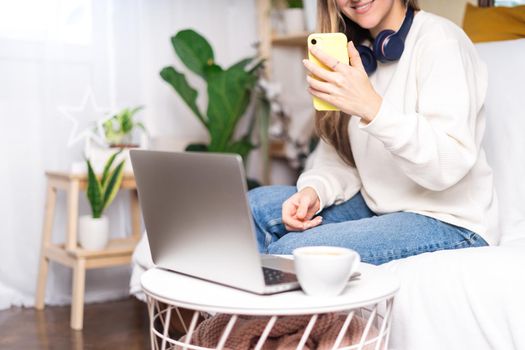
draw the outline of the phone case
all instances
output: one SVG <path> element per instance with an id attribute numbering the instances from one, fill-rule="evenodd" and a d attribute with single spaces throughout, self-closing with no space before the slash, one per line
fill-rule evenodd
<path id="1" fill-rule="evenodd" d="M 341 33 L 313 33 L 308 36 L 308 50 L 314 45 L 318 47 L 326 53 L 335 58 L 342 64 L 349 64 L 349 60 L 347 48 L 347 38 L 345 34 Z M 313 97 L 313 104 L 315 109 L 319 111 L 336 111 L 340 109 L 316 97 Z M 308 57 L 313 63 L 324 69 L 331 70 L 331 68 L 326 66 L 318 60 L 308 51 Z M 319 79 L 315 75 L 314 78 Z"/>

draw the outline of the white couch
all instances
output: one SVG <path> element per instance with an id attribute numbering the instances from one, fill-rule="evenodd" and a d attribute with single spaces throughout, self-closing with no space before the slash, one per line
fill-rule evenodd
<path id="1" fill-rule="evenodd" d="M 395 300 L 390 348 L 396 350 L 444 350 L 525 349 L 525 278 L 521 271 L 525 266 L 525 182 L 525 121 L 525 40 L 520 40 L 490 43 L 477 45 L 481 58 L 487 63 L 489 71 L 489 89 L 486 102 L 487 126 L 484 144 L 489 162 L 493 166 L 500 207 L 500 221 L 502 233 L 502 242 L 501 246 L 435 252 L 420 255 L 383 264 L 381 268 L 397 274 L 401 280 L 401 288 Z M 152 264 L 147 243 L 144 239 L 136 250 L 134 257 L 135 265 L 130 285 L 132 293 L 140 297 L 140 274 Z"/>
<path id="2" fill-rule="evenodd" d="M 500 227 L 502 238 L 500 246 L 438 252 L 425 254 L 391 262 L 380 267 L 397 273 L 401 279 L 401 288 L 395 302 L 390 348 L 396 350 L 444 349 L 451 350 L 525 349 L 525 275 L 522 271 L 525 267 L 525 60 L 525 39 L 518 40 L 486 43 L 476 45 L 482 60 L 486 62 L 489 72 L 489 85 L 486 102 L 487 124 L 484 145 L 489 162 L 493 168 L 500 209 Z"/>

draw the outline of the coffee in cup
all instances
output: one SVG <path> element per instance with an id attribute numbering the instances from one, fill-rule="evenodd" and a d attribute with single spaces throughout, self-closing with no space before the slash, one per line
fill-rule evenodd
<path id="1" fill-rule="evenodd" d="M 356 272 L 360 262 L 360 255 L 355 251 L 347 248 L 324 246 L 311 246 L 298 248 L 293 251 L 295 270 L 298 280 L 304 292 L 309 295 L 318 296 L 332 296 L 339 295 L 344 289 L 351 275 Z"/>

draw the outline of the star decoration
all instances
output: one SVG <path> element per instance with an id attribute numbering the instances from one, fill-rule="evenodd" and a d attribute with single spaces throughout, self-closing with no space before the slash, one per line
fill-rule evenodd
<path id="1" fill-rule="evenodd" d="M 92 89 L 88 88 L 84 96 L 80 106 L 76 107 L 68 106 L 59 106 L 58 109 L 64 115 L 72 122 L 73 127 L 69 136 L 67 146 L 71 147 L 80 141 L 84 141 L 88 138 L 102 145 L 106 145 L 104 132 L 101 126 L 104 121 L 108 118 L 109 109 L 101 107 L 96 103 Z"/>

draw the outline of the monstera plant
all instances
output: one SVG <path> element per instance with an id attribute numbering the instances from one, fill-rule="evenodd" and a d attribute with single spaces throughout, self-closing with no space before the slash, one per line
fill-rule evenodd
<path id="1" fill-rule="evenodd" d="M 180 31 L 170 39 L 175 52 L 185 66 L 204 80 L 207 85 L 208 104 L 205 112 L 201 111 L 196 104 L 198 93 L 188 82 L 185 75 L 172 66 L 164 67 L 160 73 L 161 77 L 172 86 L 193 113 L 207 130 L 209 135 L 209 144 L 189 144 L 185 150 L 192 151 L 203 151 L 227 153 L 237 153 L 245 159 L 251 150 L 256 147 L 252 139 L 253 130 L 258 120 L 261 133 L 259 140 L 262 147 L 267 147 L 267 128 L 269 116 L 269 104 L 262 94 L 257 92 L 257 83 L 261 73 L 262 61 L 255 56 L 243 59 L 225 69 L 216 63 L 212 47 L 204 37 L 193 30 L 189 29 Z M 254 111 L 251 115 L 252 119 L 248 124 L 247 130 L 241 137 L 235 138 L 238 123 L 245 113 L 253 98 L 255 106 Z"/>

